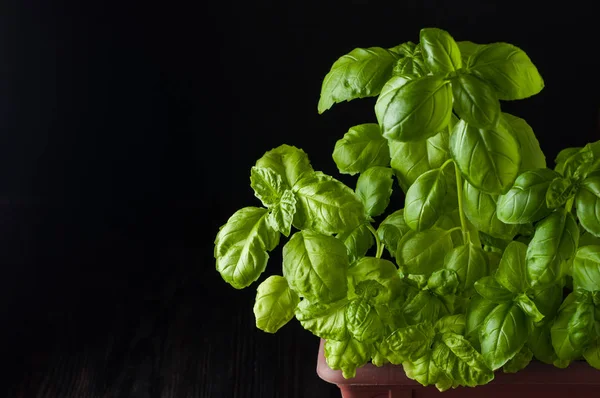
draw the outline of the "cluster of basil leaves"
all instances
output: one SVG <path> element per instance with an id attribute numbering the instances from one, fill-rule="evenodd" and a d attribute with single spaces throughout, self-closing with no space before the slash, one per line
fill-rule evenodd
<path id="1" fill-rule="evenodd" d="M 324 79 L 318 109 L 320 114 L 338 102 L 378 96 L 375 108 L 377 122 L 353 126 L 336 145 L 332 156 L 340 173 L 359 176 L 354 189 L 312 167 L 305 151 L 285 144 L 266 153 L 251 170 L 251 185 L 264 207 L 247 207 L 237 211 L 219 231 L 215 241 L 216 265 L 224 280 L 236 288 L 248 287 L 265 271 L 269 252 L 278 246 L 281 234 L 289 238 L 283 247 L 282 275 L 271 275 L 258 286 L 254 309 L 257 327 L 273 334 L 295 316 L 305 329 L 326 340 L 325 351 L 328 364 L 350 378 L 365 362 L 402 364 L 408 376 L 424 385 L 434 385 L 441 391 L 458 386 L 477 386 L 491 381 L 497 368 L 512 373 L 524 368 L 533 358 L 562 368 L 581 358 L 600 370 L 600 142 L 560 151 L 551 170 L 530 126 L 523 119 L 500 111 L 500 100 L 519 100 L 539 93 L 545 83 L 524 51 L 507 43 L 480 44 L 456 41 L 444 30 L 429 28 L 421 30 L 419 44 L 408 42 L 393 48 L 358 48 L 338 59 Z M 387 211 L 395 176 L 405 195 L 404 209 Z"/>

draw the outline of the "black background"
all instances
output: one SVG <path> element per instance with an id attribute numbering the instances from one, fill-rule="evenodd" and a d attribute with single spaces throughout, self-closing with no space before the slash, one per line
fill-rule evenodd
<path id="1" fill-rule="evenodd" d="M 534 98 L 502 104 L 504 110 L 526 119 L 535 131 L 550 162 L 561 148 L 598 140 L 599 104 L 598 21 L 592 8 L 576 2 L 549 2 L 370 1 L 320 2 L 286 1 L 160 2 L 84 2 L 32 1 L 4 2 L 0 16 L 0 203 L 2 344 L 3 361 L 10 366 L 4 385 L 30 396 L 195 396 L 210 397 L 335 396 L 336 392 L 314 374 L 318 341 L 293 322 L 273 337 L 253 328 L 252 308 L 256 284 L 240 292 L 225 284 L 215 270 L 211 246 L 219 226 L 238 208 L 260 204 L 249 187 L 249 169 L 265 151 L 284 143 L 304 148 L 316 169 L 337 175 L 331 154 L 335 142 L 353 125 L 375 121 L 372 98 L 339 104 L 322 115 L 316 114 L 321 82 L 336 58 L 358 47 L 391 47 L 408 40 L 417 41 L 421 27 L 446 28 L 457 40 L 512 42 L 527 52 L 544 78 L 547 87 Z M 275 250 L 267 274 L 280 273 L 280 254 Z"/>

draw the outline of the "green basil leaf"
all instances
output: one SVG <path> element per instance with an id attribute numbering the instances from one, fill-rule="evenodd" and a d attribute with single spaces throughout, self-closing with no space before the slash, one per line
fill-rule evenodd
<path id="1" fill-rule="evenodd" d="M 432 169 L 441 167 L 446 160 L 450 158 L 449 151 L 449 135 L 448 131 L 444 131 L 426 140 L 410 142 L 403 142 L 391 140 L 387 143 L 389 143 L 391 158 L 391 166 L 394 171 L 400 185 L 405 193 L 420 175 Z"/>
<path id="2" fill-rule="evenodd" d="M 440 212 L 447 194 L 447 189 L 446 178 L 442 169 L 437 168 L 426 172 L 419 176 L 406 193 L 404 215 L 406 223 L 410 228 L 416 231 L 420 231 L 431 228 L 440 216 Z"/>
<path id="3" fill-rule="evenodd" d="M 313 302 L 330 303 L 346 297 L 347 289 L 346 278 L 349 262 L 346 248 L 342 242 L 336 238 L 320 234 L 309 230 L 296 232 L 283 247 L 283 273 L 292 289 L 302 296 Z"/>
<path id="4" fill-rule="evenodd" d="M 546 194 L 551 183 L 559 174 L 549 169 L 545 168 L 526 171 L 518 176 L 510 190 L 505 194 L 499 196 L 497 204 L 497 216 L 502 222 L 510 224 L 524 224 L 537 221 L 545 217 L 551 212 L 546 203 Z"/>
<path id="5" fill-rule="evenodd" d="M 528 297 L 525 293 L 520 293 L 516 298 L 515 302 L 527 316 L 529 316 L 533 322 L 538 323 L 544 319 L 544 315 L 539 311 L 533 300 Z"/>
<path id="6" fill-rule="evenodd" d="M 256 162 L 255 166 L 259 168 L 264 168 L 271 169 L 280 176 L 287 187 L 292 187 L 302 178 L 312 174 L 314 172 L 307 155 L 304 151 L 293 146 L 286 145 L 282 145 L 267 152 Z"/>
<path id="7" fill-rule="evenodd" d="M 333 65 L 323 80 L 318 107 L 319 115 L 331 108 L 334 104 L 359 98 L 372 97 L 379 95 L 384 84 L 392 76 L 392 69 L 398 57 L 395 52 L 377 47 L 369 48 L 356 48 L 349 53 L 339 58 Z"/>
<path id="8" fill-rule="evenodd" d="M 553 180 L 552 180 L 547 190 L 545 199 L 546 205 L 549 209 L 554 209 L 564 205 L 570 197 L 574 196 L 576 189 L 571 180 L 561 177 L 557 177 Z"/>
<path id="9" fill-rule="evenodd" d="M 596 369 L 600 370 L 600 336 L 597 336 L 587 348 L 583 351 L 583 355 L 588 364 Z"/>
<path id="10" fill-rule="evenodd" d="M 512 100 L 523 99 L 534 95 L 540 92 L 544 86 L 544 82 L 537 69 L 525 52 L 515 46 L 505 43 L 494 43 L 483 46 L 474 54 L 470 57 L 466 68 L 488 82 L 494 87 L 498 95 L 501 100 Z"/>
<path id="11" fill-rule="evenodd" d="M 558 360 L 551 341 L 550 330 L 551 323 L 545 323 L 542 325 L 533 327 L 528 339 L 527 345 L 531 350 L 535 358 L 540 361 L 547 364 L 552 364 Z"/>
<path id="12" fill-rule="evenodd" d="M 428 75 L 428 69 L 422 56 L 407 56 L 399 59 L 394 66 L 393 71 L 393 76 L 409 76 L 420 77 Z"/>
<path id="13" fill-rule="evenodd" d="M 452 94 L 450 84 L 442 78 L 437 76 L 425 76 L 411 80 L 401 77 L 395 77 L 388 81 L 377 100 L 375 110 L 378 122 L 382 129 L 383 136 L 391 140 L 404 141 L 415 141 L 427 139 L 435 135 L 447 127 L 450 122 L 452 111 Z"/>
<path id="14" fill-rule="evenodd" d="M 408 324 L 415 324 L 425 322 L 431 323 L 432 324 L 442 317 L 451 314 L 453 309 L 448 306 L 445 302 L 441 300 L 442 297 L 434 295 L 431 291 L 424 290 L 411 297 L 405 302 L 403 310 L 405 316 Z"/>
<path id="15" fill-rule="evenodd" d="M 352 289 L 362 282 L 367 281 L 375 281 L 382 285 L 385 289 L 380 295 L 380 299 L 385 303 L 391 302 L 402 295 L 405 288 L 398 274 L 396 266 L 391 262 L 387 260 L 373 257 L 363 257 L 357 261 L 353 267 L 348 270 L 348 279 L 350 283 L 350 288 Z M 353 296 L 354 292 L 349 292 L 348 297 Z"/>
<path id="16" fill-rule="evenodd" d="M 582 226 L 590 233 L 597 237 L 600 237 L 600 175 L 594 174 L 585 179 L 582 183 L 576 195 L 575 201 L 577 216 Z"/>
<path id="17" fill-rule="evenodd" d="M 276 275 L 272 275 L 261 283 L 258 287 L 257 294 L 253 310 L 255 316 L 257 328 L 269 333 L 274 333 L 291 320 L 294 316 L 294 311 L 300 300 L 298 296 L 294 291 L 290 289 L 287 281 L 284 277 Z"/>
<path id="18" fill-rule="evenodd" d="M 262 168 L 254 166 L 251 170 L 251 174 L 250 178 L 251 182 L 251 186 L 253 189 L 256 197 L 260 199 L 262 203 L 266 208 L 277 204 L 284 192 L 288 190 L 289 187 L 283 181 L 282 177 L 272 169 L 266 168 Z"/>
<path id="19" fill-rule="evenodd" d="M 443 266 L 445 253 L 451 250 L 453 246 L 451 232 L 435 228 L 419 232 L 415 232 L 406 234 L 399 243 L 395 258 L 402 271 L 409 274 L 424 274 L 428 275 Z"/>
<path id="20" fill-rule="evenodd" d="M 528 337 L 528 318 L 516 304 L 510 302 L 498 305 L 486 318 L 480 330 L 481 352 L 488 366 L 493 370 L 500 368 L 518 353 L 526 342 Z"/>
<path id="21" fill-rule="evenodd" d="M 522 349 L 511 359 L 503 366 L 503 373 L 515 373 L 525 368 L 531 361 L 533 357 L 533 353 L 526 344 Z"/>
<path id="22" fill-rule="evenodd" d="M 541 313 L 545 316 L 544 321 L 549 321 L 553 319 L 563 301 L 563 284 L 559 283 L 551 285 L 541 288 L 533 289 L 528 292 L 529 295 Z"/>
<path id="23" fill-rule="evenodd" d="M 575 254 L 579 238 L 579 230 L 576 222 L 572 215 L 563 208 L 557 210 L 541 221 L 536 226 L 536 230 L 527 250 L 526 261 L 528 279 L 533 287 L 553 284 L 563 276 L 563 263 L 569 261 Z"/>
<path id="24" fill-rule="evenodd" d="M 498 122 L 501 113 L 499 101 L 495 92 L 486 82 L 474 75 L 464 74 L 460 73 L 451 80 L 454 102 L 453 106 L 454 110 L 459 117 L 474 127 L 484 129 L 493 129 Z"/>
<path id="25" fill-rule="evenodd" d="M 576 289 L 580 288 L 589 291 L 600 291 L 600 246 L 598 245 L 581 247 L 577 250 L 572 269 L 573 283 L 574 288 Z"/>
<path id="26" fill-rule="evenodd" d="M 458 41 L 457 44 L 460 50 L 461 55 L 463 62 L 464 65 L 468 64 L 468 59 L 479 50 L 479 49 L 484 46 L 482 44 L 478 44 L 470 41 Z"/>
<path id="27" fill-rule="evenodd" d="M 389 166 L 390 162 L 390 155 L 387 141 L 382 135 L 378 124 L 371 123 L 354 126 L 342 138 L 336 142 L 332 157 L 336 164 L 340 173 L 354 175 L 357 173 L 361 173 L 373 166 Z"/>
<path id="28" fill-rule="evenodd" d="M 429 350 L 435 336 L 434 329 L 430 323 L 424 322 L 409 326 L 397 329 L 391 335 L 387 337 L 387 345 L 396 358 L 400 358 L 402 362 L 407 361 L 414 361 L 423 356 Z"/>
<path id="29" fill-rule="evenodd" d="M 479 295 L 474 295 L 467 308 L 466 315 L 465 333 L 468 338 L 476 337 L 475 341 L 479 342 L 479 332 L 486 318 L 498 305 L 498 304 Z"/>
<path id="30" fill-rule="evenodd" d="M 267 222 L 268 210 L 263 208 L 251 207 L 246 207 L 235 212 L 224 225 L 220 228 L 215 240 L 214 255 L 216 262 L 216 268 L 224 280 L 236 289 L 245 288 L 258 279 L 265 269 L 269 257 L 267 252 L 272 250 L 278 245 L 280 234 L 269 226 Z"/>
<path id="31" fill-rule="evenodd" d="M 412 361 L 407 361 L 402 364 L 407 377 L 418 382 L 424 386 L 434 385 L 440 391 L 445 391 L 453 386 L 453 382 L 435 363 L 432 358 L 433 351 L 429 350 L 422 356 Z"/>
<path id="32" fill-rule="evenodd" d="M 342 341 L 330 340 L 326 340 L 324 347 L 327 365 L 334 370 L 341 370 L 344 378 L 348 379 L 356 377 L 356 369 L 366 364 L 371 357 L 371 353 L 373 349 L 372 344 L 367 344 L 351 338 Z"/>
<path id="33" fill-rule="evenodd" d="M 404 216 L 404 210 L 402 209 L 394 212 L 387 216 L 380 224 L 377 230 L 377 233 L 381 241 L 387 249 L 392 257 L 395 257 L 396 252 L 398 245 L 398 243 L 404 235 L 411 231 L 411 228 L 406 224 Z"/>
<path id="34" fill-rule="evenodd" d="M 529 288 L 526 269 L 526 259 L 527 245 L 516 241 L 511 241 L 504 251 L 497 272 L 496 270 L 495 278 L 503 287 L 516 294 L 525 292 Z"/>
<path id="35" fill-rule="evenodd" d="M 585 230 L 584 230 L 580 237 L 578 248 L 579 247 L 594 245 L 600 245 L 600 237 L 597 237 L 590 233 Z"/>
<path id="36" fill-rule="evenodd" d="M 439 296 L 447 296 L 455 294 L 458 288 L 459 282 L 457 274 L 454 270 L 448 269 L 441 269 L 432 273 L 428 280 L 427 286 L 428 290 L 435 294 Z"/>
<path id="37" fill-rule="evenodd" d="M 512 185 L 518 174 L 521 161 L 518 144 L 512 135 L 500 123 L 492 130 L 483 130 L 469 125 L 462 119 L 455 126 L 450 139 L 450 149 L 452 156 L 461 172 L 472 185 L 484 192 L 492 194 L 501 194 L 506 192 Z"/>
<path id="38" fill-rule="evenodd" d="M 437 333 L 443 334 L 444 333 L 453 333 L 463 335 L 465 331 L 466 319 L 464 314 L 458 314 L 456 315 L 451 315 L 443 317 L 437 321 L 434 327 Z"/>
<path id="39" fill-rule="evenodd" d="M 483 357 L 464 337 L 454 333 L 444 333 L 438 341 L 434 344 L 432 358 L 436 364 L 446 375 L 449 379 L 453 380 L 453 385 L 458 385 L 472 387 L 486 384 L 494 378 L 494 374 L 487 365 Z"/>
<path id="40" fill-rule="evenodd" d="M 491 276 L 486 276 L 475 282 L 474 286 L 477 293 L 486 299 L 492 301 L 496 303 L 503 303 L 510 302 L 514 299 L 514 294 L 510 291 L 506 289 L 501 285 Z"/>
<path id="41" fill-rule="evenodd" d="M 460 292 L 471 292 L 475 282 L 485 276 L 489 275 L 489 265 L 487 256 L 480 246 L 476 246 L 472 244 L 467 244 L 456 247 L 446 254 L 444 261 L 444 267 L 455 271 L 457 275 L 459 283 L 458 288 Z"/>
<path id="42" fill-rule="evenodd" d="M 497 215 L 497 204 L 498 196 L 484 192 L 475 187 L 467 181 L 465 181 L 463 191 L 464 201 L 463 206 L 464 212 L 468 220 L 480 231 L 495 238 L 506 240 L 512 240 L 518 231 L 518 226 L 502 222 Z"/>
<path id="43" fill-rule="evenodd" d="M 346 320 L 348 329 L 353 338 L 363 343 L 373 343 L 381 338 L 383 334 L 383 325 L 374 307 L 366 299 L 358 298 L 351 301 L 346 308 Z"/>
<path id="44" fill-rule="evenodd" d="M 288 189 L 281 196 L 278 203 L 270 209 L 270 212 L 267 220 L 269 224 L 274 230 L 278 231 L 287 237 L 290 235 L 294 216 L 296 211 L 296 198 L 293 192 Z"/>
<path id="45" fill-rule="evenodd" d="M 450 35 L 446 31 L 435 28 L 425 28 L 420 31 L 420 44 L 426 64 L 433 73 L 449 73 L 462 68 L 462 63 L 461 54 L 458 45 Z"/>
<path id="46" fill-rule="evenodd" d="M 369 229 L 369 223 L 364 223 L 352 230 L 335 236 L 343 242 L 348 250 L 349 261 L 351 265 L 357 260 L 365 256 L 368 251 L 375 243 L 373 235 Z"/>
<path id="47" fill-rule="evenodd" d="M 346 298 L 327 305 L 317 302 L 312 303 L 307 300 L 302 300 L 295 310 L 295 314 L 302 327 L 317 336 L 324 339 L 339 340 L 346 340 L 349 336 L 346 324 L 345 312 L 348 301 Z"/>
<path id="48" fill-rule="evenodd" d="M 293 187 L 297 200 L 297 207 L 293 225 L 299 229 L 311 229 L 326 234 L 333 234 L 342 233 L 353 229 L 366 221 L 366 211 L 362 202 L 352 190 L 334 178 L 319 172 L 315 173 L 301 180 Z"/>
<path id="49" fill-rule="evenodd" d="M 594 323 L 594 306 L 592 302 L 588 300 L 579 299 L 575 293 L 571 293 L 562 304 L 554 323 L 551 328 L 551 334 L 552 344 L 559 359 L 566 360 L 574 360 L 581 356 L 583 351 L 591 340 Z"/>
<path id="50" fill-rule="evenodd" d="M 356 189 L 356 193 L 365 206 L 366 211 L 369 216 L 377 216 L 382 214 L 388 206 L 392 192 L 393 176 L 392 168 L 376 166 L 368 169 L 361 174 L 358 179 Z"/>
<path id="51" fill-rule="evenodd" d="M 574 180 L 579 181 L 585 178 L 592 167 L 594 162 L 594 153 L 591 146 L 587 145 L 565 160 L 562 173 L 566 177 Z"/>
<path id="52" fill-rule="evenodd" d="M 575 155 L 583 148 L 581 147 L 572 147 L 566 148 L 561 150 L 555 158 L 554 163 L 555 161 L 555 169 L 558 173 L 563 174 L 564 172 L 564 168 L 566 160 Z"/>
<path id="53" fill-rule="evenodd" d="M 505 112 L 502 112 L 500 120 L 516 139 L 519 145 L 521 156 L 521 166 L 519 172 L 521 173 L 529 170 L 546 168 L 546 159 L 544 153 L 541 148 L 538 140 L 531 126 L 523 119 Z"/>

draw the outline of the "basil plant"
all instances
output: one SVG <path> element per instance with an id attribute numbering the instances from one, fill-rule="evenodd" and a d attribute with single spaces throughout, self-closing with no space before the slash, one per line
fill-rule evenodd
<path id="1" fill-rule="evenodd" d="M 561 151 L 550 168 L 531 127 L 521 118 L 501 111 L 501 101 L 525 99 L 542 91 L 545 83 L 529 57 L 518 47 L 505 43 L 480 44 L 456 41 L 444 30 L 429 28 L 421 30 L 418 44 L 407 42 L 392 48 L 357 48 L 337 60 L 323 80 L 318 109 L 320 114 L 340 102 L 376 96 L 375 121 L 351 127 L 335 146 L 332 157 L 340 173 L 358 177 L 353 188 L 313 168 L 305 151 L 285 144 L 265 153 L 251 169 L 250 184 L 262 205 L 241 208 L 219 230 L 215 242 L 216 267 L 225 281 L 238 290 L 250 286 L 265 271 L 270 252 L 284 239 L 281 268 L 273 265 L 274 274 L 258 285 L 254 311 L 257 327 L 272 334 L 295 317 L 305 329 L 325 340 L 326 363 L 349 379 L 365 363 L 402 365 L 408 377 L 443 391 L 453 387 L 483 385 L 493 380 L 495 371 L 517 372 L 535 360 L 563 368 L 579 359 L 600 370 L 600 142 Z M 389 203 L 396 182 L 404 194 L 404 204 Z"/>

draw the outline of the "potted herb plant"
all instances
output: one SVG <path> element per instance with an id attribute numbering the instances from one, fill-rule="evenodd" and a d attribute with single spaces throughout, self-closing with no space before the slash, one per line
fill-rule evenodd
<path id="1" fill-rule="evenodd" d="M 600 142 L 560 151 L 551 169 L 530 126 L 522 118 L 501 111 L 501 101 L 525 99 L 542 91 L 545 83 L 530 59 L 519 47 L 505 43 L 479 44 L 455 41 L 445 30 L 430 28 L 421 30 L 419 44 L 408 42 L 392 48 L 358 48 L 336 60 L 323 82 L 318 111 L 324 112 L 337 103 L 365 97 L 376 97 L 375 121 L 352 127 L 336 144 L 332 156 L 340 173 L 357 176 L 355 187 L 349 187 L 333 177 L 313 169 L 305 151 L 285 144 L 265 153 L 251 169 L 250 184 L 263 206 L 245 207 L 233 214 L 216 236 L 214 254 L 218 271 L 226 282 L 238 289 L 250 286 L 265 271 L 269 254 L 285 239 L 282 268 L 273 265 L 274 274 L 259 284 L 254 309 L 257 327 L 272 334 L 295 317 L 303 327 L 323 340 L 327 366 L 351 380 L 360 367 L 392 366 L 406 378 L 443 391 L 460 386 L 474 387 L 490 383 L 496 375 L 524 370 L 531 361 L 563 368 L 583 367 L 600 382 L 600 336 Z M 404 193 L 405 201 L 388 207 L 395 180 Z"/>

